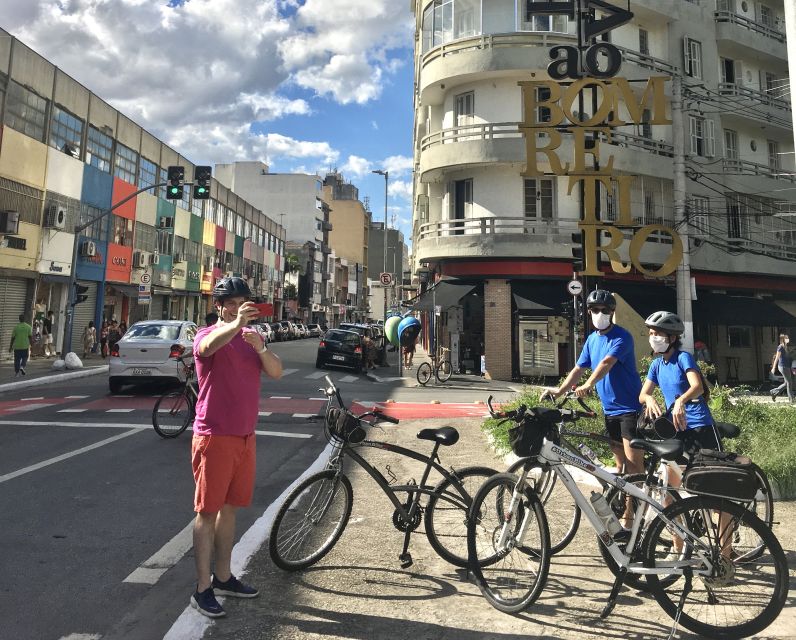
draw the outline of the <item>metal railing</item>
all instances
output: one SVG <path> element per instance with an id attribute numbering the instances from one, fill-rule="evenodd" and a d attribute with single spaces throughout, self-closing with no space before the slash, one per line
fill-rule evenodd
<path id="1" fill-rule="evenodd" d="M 768 177 L 780 180 L 786 180 L 792 182 L 796 182 L 796 176 L 793 172 L 784 170 L 781 168 L 740 159 L 723 158 L 722 163 L 723 173 L 743 175 L 754 175 Z"/>
<path id="2" fill-rule="evenodd" d="M 721 95 L 736 96 L 750 99 L 762 104 L 791 112 L 791 104 L 787 99 L 771 96 L 765 92 L 740 86 L 732 82 L 720 83 L 718 88 Z"/>
<path id="3" fill-rule="evenodd" d="M 785 34 L 772 26 L 757 22 L 728 10 L 714 11 L 714 18 L 717 23 L 732 23 L 773 39 L 784 44 L 786 38 Z"/>
<path id="4" fill-rule="evenodd" d="M 540 242 L 559 242 L 564 235 L 570 243 L 570 234 L 578 230 L 578 220 L 563 220 L 551 218 L 526 218 L 502 216 L 452 220 L 445 220 L 425 223 L 419 226 L 417 240 L 422 241 L 427 239 L 465 235 L 473 235 L 490 236 L 506 234 L 522 235 L 524 240 L 534 239 Z"/>

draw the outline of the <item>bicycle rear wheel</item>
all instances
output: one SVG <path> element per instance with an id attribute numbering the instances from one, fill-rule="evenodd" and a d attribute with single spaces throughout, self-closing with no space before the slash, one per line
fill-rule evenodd
<path id="1" fill-rule="evenodd" d="M 195 407 L 184 391 L 166 393 L 157 400 L 152 413 L 152 423 L 156 432 L 163 438 L 175 438 L 193 423 L 195 416 Z"/>
<path id="2" fill-rule="evenodd" d="M 424 362 L 419 365 L 416 373 L 416 377 L 419 384 L 425 386 L 426 384 L 431 378 L 433 374 L 431 364 Z"/>
<path id="3" fill-rule="evenodd" d="M 353 491 L 349 479 L 335 470 L 330 469 L 309 476 L 290 493 L 276 515 L 270 534 L 269 551 L 273 562 L 283 570 L 294 571 L 308 567 L 320 560 L 329 552 L 342 534 L 350 517 L 353 499 Z"/>
<path id="4" fill-rule="evenodd" d="M 467 532 L 468 516 L 473 498 L 486 479 L 498 473 L 496 470 L 484 467 L 467 467 L 454 472 L 461 483 L 464 496 L 453 482 L 445 478 L 434 488 L 434 492 L 429 498 L 425 513 L 425 528 L 428 540 L 432 547 L 439 556 L 455 566 L 466 567 L 468 562 L 467 541 Z"/>
<path id="5" fill-rule="evenodd" d="M 683 543 L 690 550 L 695 572 L 703 568 L 696 558 L 701 551 L 714 566 L 710 576 L 693 575 L 678 623 L 696 634 L 711 638 L 742 638 L 758 633 L 770 625 L 780 613 L 786 601 L 789 577 L 787 561 L 782 547 L 772 532 L 761 520 L 737 503 L 724 499 L 699 496 L 677 501 L 662 513 L 670 519 L 682 517 L 693 524 L 689 527 L 704 547 L 689 539 Z M 667 614 L 675 618 L 687 581 L 683 575 L 673 584 L 666 586 L 659 580 L 659 576 L 650 574 L 647 579 L 652 594 Z M 660 542 L 671 537 L 664 520 L 659 516 L 651 523 L 643 543 L 644 564 L 649 568 L 665 560 Z M 742 523 L 760 539 L 760 552 L 754 562 L 744 558 L 744 549 L 733 545 L 731 558 L 722 558 L 722 545 Z"/>
<path id="6" fill-rule="evenodd" d="M 436 370 L 436 374 L 437 380 L 441 383 L 445 383 L 450 379 L 452 372 L 452 368 L 451 364 L 449 360 L 442 360 L 439 364 Z"/>
<path id="7" fill-rule="evenodd" d="M 527 484 L 512 506 L 513 494 L 519 478 L 513 474 L 501 473 L 489 478 L 475 496 L 471 510 L 467 535 L 469 567 L 480 590 L 493 607 L 505 613 L 516 613 L 524 610 L 536 600 L 545 586 L 550 563 L 549 538 L 546 518 L 541 502 L 531 486 Z"/>
<path id="8" fill-rule="evenodd" d="M 527 481 L 533 486 L 543 505 L 548 524 L 550 544 L 550 553 L 554 555 L 565 549 L 577 533 L 581 517 L 581 511 L 571 494 L 547 464 L 540 464 L 537 460 L 520 459 L 509 468 L 508 473 L 519 474 L 526 464 L 531 466 L 528 472 Z"/>
<path id="9" fill-rule="evenodd" d="M 743 505 L 758 517 L 770 530 L 773 526 L 774 508 L 773 493 L 766 474 L 757 465 L 753 464 L 757 479 L 757 492 L 755 498 L 749 503 Z M 763 550 L 763 543 L 749 527 L 748 528 L 743 520 L 739 525 L 734 534 L 733 547 L 744 549 L 743 560 L 755 560 Z"/>

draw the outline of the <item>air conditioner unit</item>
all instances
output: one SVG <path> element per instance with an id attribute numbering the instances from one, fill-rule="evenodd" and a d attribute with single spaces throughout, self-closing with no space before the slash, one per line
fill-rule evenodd
<path id="1" fill-rule="evenodd" d="M 172 228 L 174 225 L 174 218 L 172 217 L 164 217 L 160 219 L 160 227 L 163 228 Z"/>
<path id="2" fill-rule="evenodd" d="M 91 257 L 95 256 L 97 252 L 96 245 L 95 241 L 85 241 L 81 244 L 80 251 L 80 255 L 86 257 Z"/>
<path id="3" fill-rule="evenodd" d="M 66 214 L 64 208 L 56 204 L 51 204 L 47 209 L 45 215 L 45 220 L 44 224 L 45 228 L 61 229 L 65 229 L 66 223 Z"/>
<path id="4" fill-rule="evenodd" d="M 141 251 L 133 253 L 133 268 L 140 268 L 148 266 L 148 256 L 146 252 Z"/>
<path id="5" fill-rule="evenodd" d="M 160 255 L 159 253 L 152 253 L 154 254 L 149 254 L 149 264 L 152 265 L 159 265 Z"/>
<path id="6" fill-rule="evenodd" d="M 19 223 L 19 213 L 15 211 L 0 211 L 0 234 L 16 235 L 18 233 Z"/>

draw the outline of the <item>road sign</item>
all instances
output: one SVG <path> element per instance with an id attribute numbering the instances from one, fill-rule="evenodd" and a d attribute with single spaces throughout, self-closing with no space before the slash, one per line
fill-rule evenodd
<path id="1" fill-rule="evenodd" d="M 581 281 L 577 280 L 572 280 L 567 283 L 567 290 L 571 295 L 576 296 L 581 294 L 583 290 L 583 285 Z"/>
<path id="2" fill-rule="evenodd" d="M 151 276 L 149 273 L 145 272 L 140 275 L 140 283 L 145 285 L 151 283 Z"/>
<path id="3" fill-rule="evenodd" d="M 392 284 L 392 274 L 388 272 L 384 272 L 380 273 L 380 281 L 383 286 L 391 286 Z"/>

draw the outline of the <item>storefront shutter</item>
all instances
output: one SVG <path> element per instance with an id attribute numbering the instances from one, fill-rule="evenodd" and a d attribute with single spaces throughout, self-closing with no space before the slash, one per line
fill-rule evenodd
<path id="1" fill-rule="evenodd" d="M 26 321 L 30 323 L 29 311 L 27 303 L 27 279 L 0 276 L 0 299 L 4 300 L 0 308 L 0 357 L 5 360 L 12 359 L 14 353 L 6 351 L 10 342 L 13 329 L 19 322 L 20 313 L 26 313 Z"/>

